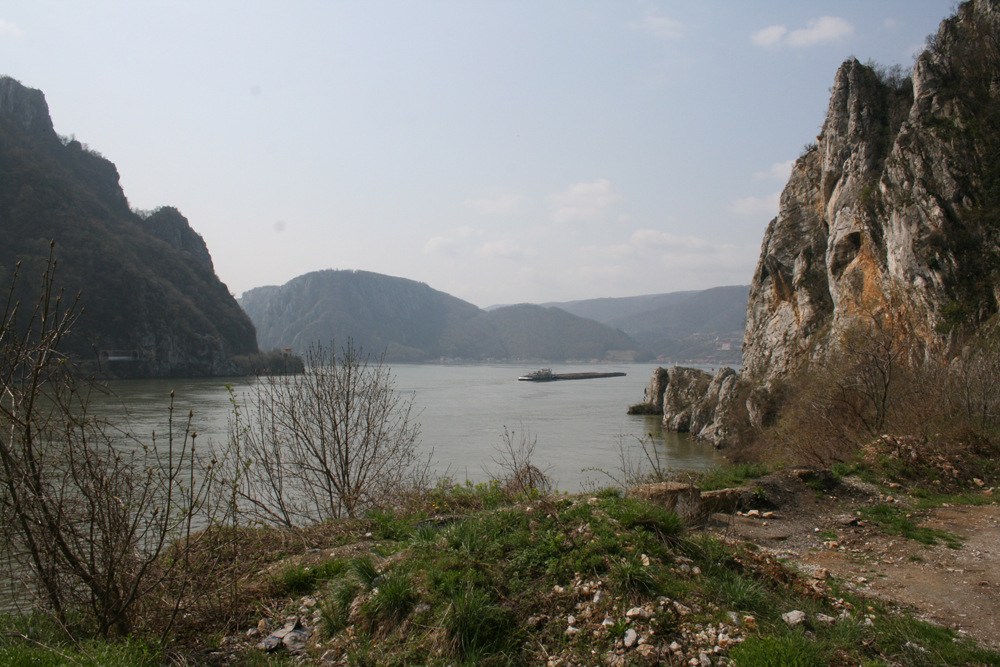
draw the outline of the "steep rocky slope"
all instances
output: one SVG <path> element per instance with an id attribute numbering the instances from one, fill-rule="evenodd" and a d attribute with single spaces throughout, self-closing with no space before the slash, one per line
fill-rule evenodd
<path id="1" fill-rule="evenodd" d="M 56 240 L 57 282 L 71 294 L 80 293 L 83 312 L 67 349 L 102 371 L 129 377 L 229 374 L 237 371 L 231 356 L 257 352 L 254 327 L 216 275 L 206 244 L 176 209 L 166 207 L 142 214 L 130 211 L 115 165 L 77 141 L 59 137 L 54 130 L 43 93 L 26 87 L 8 77 L 0 77 L 0 239 L 0 285 L 9 285 L 18 261 L 22 262 L 17 297 L 30 304 L 52 240 Z"/>
<path id="2" fill-rule="evenodd" d="M 768 226 L 748 297 L 741 380 L 688 369 L 657 372 L 647 392 L 654 409 L 663 409 L 664 425 L 726 443 L 733 425 L 760 430 L 775 418 L 784 399 L 782 383 L 832 357 L 855 332 L 885 341 L 884 351 L 894 359 L 947 361 L 974 337 L 991 331 L 996 323 L 1000 290 L 1000 4 L 995 0 L 972 0 L 943 22 L 913 66 L 912 76 L 848 59 L 836 73 L 828 113 L 820 134 L 797 160 L 781 196 L 779 214 Z"/>
<path id="3" fill-rule="evenodd" d="M 530 305 L 506 306 L 489 312 L 416 281 L 369 272 L 323 270 L 302 275 L 281 286 L 265 286 L 245 292 L 239 301 L 256 325 L 261 347 L 290 347 L 300 352 L 315 342 L 342 344 L 349 338 L 375 354 L 384 351 L 389 360 L 407 362 L 426 361 L 442 357 L 472 360 L 495 359 L 536 359 L 540 360 L 603 359 L 613 351 L 634 352 L 638 345 L 626 335 L 598 323 L 556 309 Z"/>
<path id="4" fill-rule="evenodd" d="M 767 229 L 749 295 L 744 350 L 744 375 L 757 381 L 783 376 L 827 352 L 841 334 L 860 318 L 890 318 L 897 333 L 918 344 L 924 354 L 945 353 L 955 326 L 973 329 L 997 313 L 998 221 L 1000 161 L 1000 127 L 997 108 L 1000 95 L 1000 10 L 995 0 L 975 0 L 962 5 L 955 16 L 943 22 L 936 38 L 914 64 L 912 79 L 892 76 L 850 59 L 837 71 L 826 121 L 814 145 L 798 159 L 781 197 L 780 212 Z"/>

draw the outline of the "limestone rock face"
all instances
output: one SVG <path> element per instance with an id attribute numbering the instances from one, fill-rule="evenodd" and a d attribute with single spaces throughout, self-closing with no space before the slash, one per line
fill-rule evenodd
<path id="1" fill-rule="evenodd" d="M 663 426 L 669 430 L 690 433 L 694 436 L 707 439 L 717 444 L 723 442 L 725 435 L 723 416 L 737 398 L 739 377 L 733 369 L 727 367 L 719 369 L 714 375 L 699 369 L 675 366 L 668 369 L 657 368 L 647 390 L 647 401 L 663 413 Z"/>
<path id="2" fill-rule="evenodd" d="M 797 160 L 781 196 L 778 216 L 768 224 L 748 298 L 741 378 L 723 370 L 713 378 L 695 369 L 657 369 L 647 390 L 647 400 L 663 411 L 665 427 L 728 444 L 727 422 L 759 432 L 774 422 L 781 405 L 783 380 L 815 361 L 825 361 L 853 327 L 877 322 L 914 358 L 947 357 L 963 333 L 974 333 L 1000 310 L 1000 39 L 1000 0 L 969 0 L 944 22 L 907 77 L 898 72 L 870 67 L 850 58 L 837 71 L 827 114 L 820 134 Z"/>
<path id="3" fill-rule="evenodd" d="M 943 22 L 934 47 L 918 57 L 911 80 L 881 76 L 853 58 L 845 62 L 836 74 L 827 117 L 815 145 L 798 159 L 781 197 L 778 216 L 768 226 L 749 294 L 744 345 L 744 377 L 758 381 L 783 376 L 826 354 L 856 318 L 891 311 L 905 332 L 929 354 L 942 351 L 947 342 L 941 334 L 942 312 L 958 309 L 970 320 L 980 322 L 997 310 L 996 286 L 969 285 L 970 263 L 998 252 L 996 231 L 978 221 L 988 195 L 984 177 L 996 169 L 995 141 L 975 123 L 986 125 L 978 105 L 999 103 L 996 36 L 1000 29 L 1000 11 L 995 0 L 976 0 L 963 5 L 956 16 Z"/>

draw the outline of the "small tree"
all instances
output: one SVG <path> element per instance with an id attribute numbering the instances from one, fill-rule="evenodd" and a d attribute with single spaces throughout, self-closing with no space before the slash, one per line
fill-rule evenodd
<path id="1" fill-rule="evenodd" d="M 234 399 L 234 412 L 230 427 L 230 450 L 218 458 L 227 462 L 227 480 L 242 510 L 256 520 L 290 527 L 332 518 L 355 517 L 365 508 L 378 505 L 402 489 L 418 461 L 416 454 L 419 426 L 412 421 L 412 399 L 405 399 L 395 389 L 394 381 L 381 356 L 373 362 L 349 341 L 337 356 L 322 346 L 313 346 L 306 355 L 304 372 L 296 376 L 261 376 L 242 403 Z"/>
<path id="2" fill-rule="evenodd" d="M 129 634 L 147 595 L 174 576 L 176 562 L 164 565 L 157 560 L 175 537 L 190 536 L 196 513 L 204 510 L 209 477 L 196 473 L 194 438 L 189 422 L 180 436 L 171 427 L 165 442 L 146 444 L 135 441 L 88 412 L 88 397 L 94 386 L 77 380 L 69 360 L 57 350 L 74 325 L 76 300 L 67 306 L 55 287 L 55 262 L 50 251 L 37 304 L 26 310 L 13 297 L 16 288 L 12 284 L 0 324 L 0 544 L 10 562 L 17 592 L 28 591 L 50 609 L 66 629 L 81 621 L 85 630 L 104 636 Z"/>

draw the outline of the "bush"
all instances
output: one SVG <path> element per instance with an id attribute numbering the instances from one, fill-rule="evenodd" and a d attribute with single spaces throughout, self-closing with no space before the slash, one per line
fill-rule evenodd
<path id="1" fill-rule="evenodd" d="M 391 627 L 406 617 L 414 605 L 417 599 L 416 589 L 409 574 L 403 570 L 397 569 L 381 577 L 378 581 L 372 597 L 365 605 L 366 612 L 381 623 Z"/>
<path id="2" fill-rule="evenodd" d="M 450 607 L 444 622 L 452 642 L 453 653 L 459 658 L 467 660 L 504 651 L 515 645 L 518 637 L 511 615 L 498 604 L 485 592 L 477 588 L 469 586 L 455 592 L 450 601 Z"/>

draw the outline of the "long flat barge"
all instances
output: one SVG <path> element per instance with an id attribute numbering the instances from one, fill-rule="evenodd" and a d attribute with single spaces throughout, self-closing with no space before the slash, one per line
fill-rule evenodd
<path id="1" fill-rule="evenodd" d="M 614 377 L 621 377 L 627 374 L 623 372 L 600 373 L 594 372 L 554 374 L 550 369 L 542 369 L 517 378 L 520 381 L 545 382 L 567 380 L 577 380 L 592 379 Z"/>

